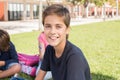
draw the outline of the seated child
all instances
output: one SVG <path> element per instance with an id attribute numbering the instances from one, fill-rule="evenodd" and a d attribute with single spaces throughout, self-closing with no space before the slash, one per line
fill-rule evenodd
<path id="1" fill-rule="evenodd" d="M 5 31 L 1 29 L 0 30 L 0 79 L 3 78 L 11 76 L 15 74 L 16 73 L 20 72 L 21 68 L 21 66 L 18 62 L 18 58 L 16 50 L 14 44 L 10 41 L 10 37 L 8 33 Z"/>

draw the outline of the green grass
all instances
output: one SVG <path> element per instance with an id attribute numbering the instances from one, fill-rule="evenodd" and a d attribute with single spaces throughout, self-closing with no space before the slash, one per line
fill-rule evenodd
<path id="1" fill-rule="evenodd" d="M 38 31 L 35 31 L 31 32 L 23 33 L 19 34 L 15 34 L 11 35 L 11 39 L 14 43 L 18 52 L 20 52 L 28 54 L 38 54 L 38 49 L 37 51 L 38 45 L 37 46 L 38 42 L 37 39 L 38 37 L 40 32 Z"/>
<path id="2" fill-rule="evenodd" d="M 71 27 L 71 31 L 69 36 L 69 40 L 73 43 L 79 47 L 80 47 L 87 59 L 89 63 L 91 71 L 92 79 L 93 80 L 120 80 L 120 44 L 120 20 L 116 20 L 118 21 L 110 21 L 95 23 L 82 25 L 76 26 Z M 34 32 L 30 32 L 24 33 L 11 35 L 11 39 L 15 45 L 18 52 L 22 52 L 28 54 L 38 54 L 37 44 L 37 38 L 40 32 L 38 31 L 32 31 Z M 21 77 L 22 76 L 26 78 L 29 78 L 29 80 L 33 80 L 35 79 L 31 77 L 21 73 Z"/>

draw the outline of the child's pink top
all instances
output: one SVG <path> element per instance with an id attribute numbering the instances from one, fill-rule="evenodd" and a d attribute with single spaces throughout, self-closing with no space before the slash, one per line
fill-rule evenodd
<path id="1" fill-rule="evenodd" d="M 45 49 L 47 47 L 48 43 L 45 37 L 44 31 L 43 33 L 42 31 L 38 38 L 38 41 L 42 43 L 44 43 Z"/>

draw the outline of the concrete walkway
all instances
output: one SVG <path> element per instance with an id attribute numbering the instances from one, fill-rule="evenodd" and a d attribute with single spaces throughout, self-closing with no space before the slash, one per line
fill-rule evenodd
<path id="1" fill-rule="evenodd" d="M 34 30 L 38 30 L 39 28 L 39 20 L 28 20 L 26 21 L 6 21 L 2 22 L 1 20 L 0 24 L 0 28 L 7 30 L 9 34 L 13 34 L 25 32 L 29 32 Z M 86 24 L 96 22 L 102 22 L 103 20 L 103 18 L 98 18 L 100 19 L 96 18 L 96 19 L 92 17 L 88 17 L 90 18 L 77 18 L 73 20 L 71 20 L 71 25 L 70 23 L 71 26 L 76 25 Z M 120 15 L 119 17 L 107 18 L 105 19 L 106 21 L 111 20 L 120 20 Z"/>

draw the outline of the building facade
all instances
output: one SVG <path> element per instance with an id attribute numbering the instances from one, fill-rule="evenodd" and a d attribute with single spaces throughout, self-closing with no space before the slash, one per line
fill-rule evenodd
<path id="1" fill-rule="evenodd" d="M 39 9 L 40 5 L 40 2 L 42 1 L 42 7 L 43 9 L 47 6 L 54 3 L 64 4 L 69 10 L 71 15 L 71 19 L 72 18 L 82 17 L 84 14 L 84 10 L 85 10 L 83 6 L 84 5 L 75 5 L 71 4 L 73 3 L 67 2 L 64 0 L 4 0 L 0 0 L 0 21 L 7 21 L 22 20 L 28 20 L 37 19 L 39 18 L 40 8 Z M 104 6 L 102 6 L 98 8 L 95 5 L 89 4 L 87 9 L 88 15 L 89 16 L 97 16 L 95 15 L 103 16 L 103 10 Z M 111 13 L 115 15 L 116 9 L 114 8 L 112 8 L 108 6 L 108 8 L 106 5 L 105 10 L 107 16 L 107 14 L 111 14 Z"/>

